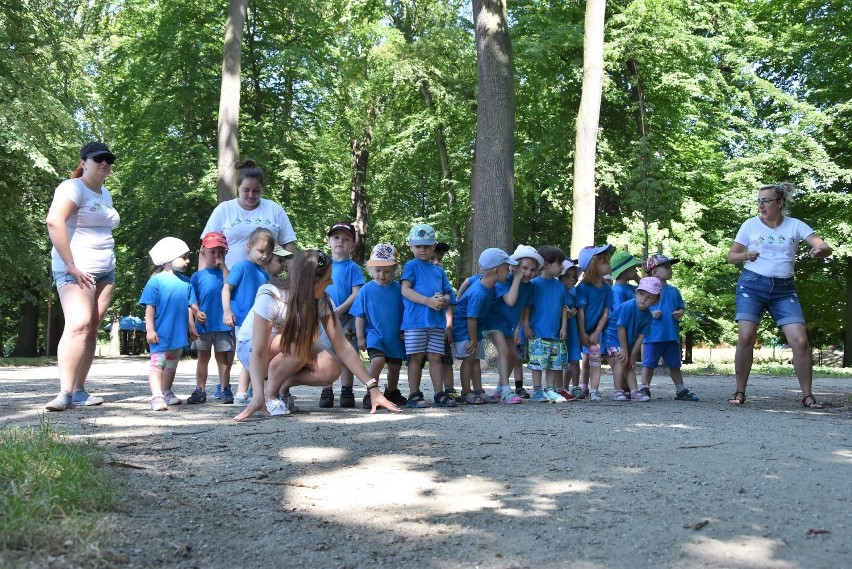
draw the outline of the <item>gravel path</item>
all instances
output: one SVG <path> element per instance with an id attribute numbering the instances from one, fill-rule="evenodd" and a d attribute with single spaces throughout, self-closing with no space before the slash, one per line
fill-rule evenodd
<path id="1" fill-rule="evenodd" d="M 688 377 L 687 385 L 703 399 L 698 403 L 676 402 L 665 370 L 658 370 L 650 403 L 588 402 L 500 405 L 371 415 L 360 409 L 317 409 L 318 389 L 294 390 L 303 412 L 289 417 L 233 423 L 234 407 L 212 402 L 154 413 L 147 407 L 147 361 L 139 358 L 97 359 L 87 388 L 108 399 L 104 406 L 47 415 L 50 421 L 77 436 L 94 438 L 110 453 L 126 497 L 124 511 L 110 517 L 115 530 L 100 548 L 116 565 L 134 567 L 226 568 L 259 565 L 279 567 L 389 567 L 752 568 L 852 568 L 852 379 L 817 379 L 814 392 L 827 409 L 814 412 L 801 407 L 795 378 L 752 377 L 746 407 L 732 408 L 724 400 L 734 390 L 731 376 Z M 36 424 L 58 385 L 55 367 L 0 369 L 4 395 L 0 402 L 2 425 Z M 184 399 L 194 387 L 194 360 L 180 363 L 175 391 Z M 604 394 L 609 395 L 612 380 L 604 376 Z"/>

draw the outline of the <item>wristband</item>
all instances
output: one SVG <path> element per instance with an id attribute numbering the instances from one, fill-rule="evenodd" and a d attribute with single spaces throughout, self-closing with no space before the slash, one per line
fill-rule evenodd
<path id="1" fill-rule="evenodd" d="M 377 387 L 378 389 L 378 380 L 377 378 L 373 378 L 366 382 L 365 385 L 368 390 L 373 387 Z"/>

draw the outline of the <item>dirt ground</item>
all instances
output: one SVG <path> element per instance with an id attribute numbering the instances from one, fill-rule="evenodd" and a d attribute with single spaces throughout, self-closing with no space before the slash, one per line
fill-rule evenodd
<path id="1" fill-rule="evenodd" d="M 795 378 L 752 377 L 745 407 L 732 408 L 724 401 L 734 388 L 732 376 L 687 377 L 687 385 L 702 398 L 698 403 L 677 402 L 665 370 L 658 370 L 650 403 L 589 402 L 495 405 L 372 415 L 361 409 L 317 409 L 318 389 L 295 390 L 300 414 L 239 424 L 231 420 L 237 409 L 214 401 L 155 414 L 148 408 L 146 359 L 96 359 L 87 388 L 108 400 L 103 406 L 49 414 L 47 419 L 76 436 L 93 438 L 109 452 L 124 494 L 124 510 L 109 517 L 114 529 L 98 548 L 111 565 L 129 567 L 227 568 L 260 565 L 279 567 L 448 567 L 693 568 L 852 568 L 852 379 L 816 379 L 814 392 L 827 408 L 819 412 L 802 408 Z M 58 387 L 55 367 L 1 369 L 0 426 L 36 424 Z M 187 397 L 194 386 L 194 361 L 184 360 L 179 367 L 175 392 Z M 611 378 L 604 376 L 604 394 L 611 394 Z"/>

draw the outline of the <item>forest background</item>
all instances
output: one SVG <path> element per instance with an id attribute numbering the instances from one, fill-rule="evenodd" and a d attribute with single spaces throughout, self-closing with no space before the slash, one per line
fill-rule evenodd
<path id="1" fill-rule="evenodd" d="M 755 213 L 756 188 L 789 179 L 801 190 L 790 213 L 806 221 L 836 249 L 830 261 L 811 260 L 803 249 L 796 271 L 813 344 L 850 346 L 852 291 L 852 203 L 852 4 L 845 0 L 637 0 L 606 3 L 603 87 L 595 169 L 595 239 L 638 254 L 658 250 L 682 260 L 674 275 L 689 308 L 683 327 L 697 340 L 713 344 L 735 342 L 734 285 L 740 268 L 725 264 L 726 253 L 740 224 Z M 48 320 L 53 344 L 61 331 L 61 314 L 49 273 L 49 242 L 44 221 L 56 185 L 75 168 L 78 149 L 86 140 L 104 140 L 119 158 L 107 183 L 122 220 L 115 233 L 118 263 L 113 315 L 141 315 L 138 296 L 149 275 L 148 249 L 161 237 L 173 234 L 197 249 L 201 231 L 217 200 L 217 123 L 228 3 L 197 0 L 6 0 L 0 4 L 0 206 L 0 355 L 32 355 L 46 351 Z M 249 0 L 243 42 L 238 154 L 258 160 L 268 176 L 264 196 L 282 204 L 293 222 L 301 248 L 323 246 L 328 225 L 358 214 L 365 248 L 382 241 L 396 244 L 407 261 L 406 234 L 413 222 L 429 222 L 452 247 L 447 268 L 455 284 L 467 275 L 472 257 L 471 184 L 477 128 L 477 59 L 471 3 L 458 0 Z M 575 128 L 583 79 L 584 1 L 516 0 L 506 5 L 514 83 L 514 224 L 492 228 L 510 243 L 551 244 L 570 251 Z M 761 328 L 763 342 L 776 342 L 780 334 L 768 320 Z"/>

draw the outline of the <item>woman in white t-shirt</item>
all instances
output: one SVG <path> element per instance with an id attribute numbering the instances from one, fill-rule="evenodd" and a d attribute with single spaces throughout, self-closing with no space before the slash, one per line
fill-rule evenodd
<path id="1" fill-rule="evenodd" d="M 103 404 L 103 398 L 90 395 L 85 391 L 85 382 L 94 357 L 97 331 L 104 318 L 111 299 L 115 280 L 115 258 L 112 231 L 119 223 L 119 217 L 108 191 L 103 185 L 106 178 L 111 174 L 115 156 L 103 142 L 90 142 L 80 150 L 80 162 L 69 180 L 63 181 L 57 188 L 46 219 L 49 235 L 53 245 L 51 253 L 52 273 L 65 317 L 65 324 L 57 353 L 60 388 L 59 395 L 44 407 L 49 411 L 64 411 L 72 406 L 89 406 Z"/>
<path id="2" fill-rule="evenodd" d="M 816 401 L 812 393 L 812 356 L 806 330 L 804 317 L 794 279 L 794 268 L 798 246 L 804 240 L 811 248 L 809 253 L 812 258 L 826 258 L 833 250 L 803 221 L 784 215 L 795 187 L 789 183 L 761 186 L 757 198 L 759 215 L 749 219 L 742 224 L 729 251 L 727 261 L 733 264 L 745 263 L 736 292 L 736 315 L 739 331 L 735 357 L 736 391 L 727 403 L 741 406 L 746 400 L 745 392 L 753 360 L 753 352 L 759 323 L 764 312 L 768 309 L 773 319 L 782 330 L 793 352 L 793 364 L 803 395 L 802 404 L 806 407 L 820 410 L 823 406 Z"/>
<path id="3" fill-rule="evenodd" d="M 293 409 L 293 399 L 288 391 L 296 385 L 330 386 L 339 375 L 343 363 L 366 386 L 371 396 L 373 414 L 379 406 L 398 413 L 400 409 L 384 397 L 378 387 L 378 378 L 371 378 L 360 357 L 345 337 L 326 289 L 331 283 L 332 258 L 317 250 L 307 250 L 297 254 L 292 261 L 288 275 L 284 280 L 272 279 L 260 288 L 252 308 L 240 329 L 237 352 L 241 361 L 249 361 L 253 395 L 245 410 L 234 418 L 238 421 L 244 421 L 260 410 L 268 415 L 288 415 Z"/>
<path id="4" fill-rule="evenodd" d="M 290 221 L 285 211 L 279 204 L 262 198 L 264 186 L 264 173 L 255 161 L 248 159 L 236 164 L 238 192 L 237 198 L 220 203 L 212 212 L 204 229 L 201 234 L 201 238 L 211 232 L 220 232 L 225 234 L 229 246 L 224 260 L 228 271 L 237 263 L 247 258 L 249 236 L 257 228 L 266 228 L 272 232 L 278 244 L 288 251 L 293 252 L 296 236 Z M 202 255 L 199 259 L 199 270 L 206 268 L 206 260 Z"/>

